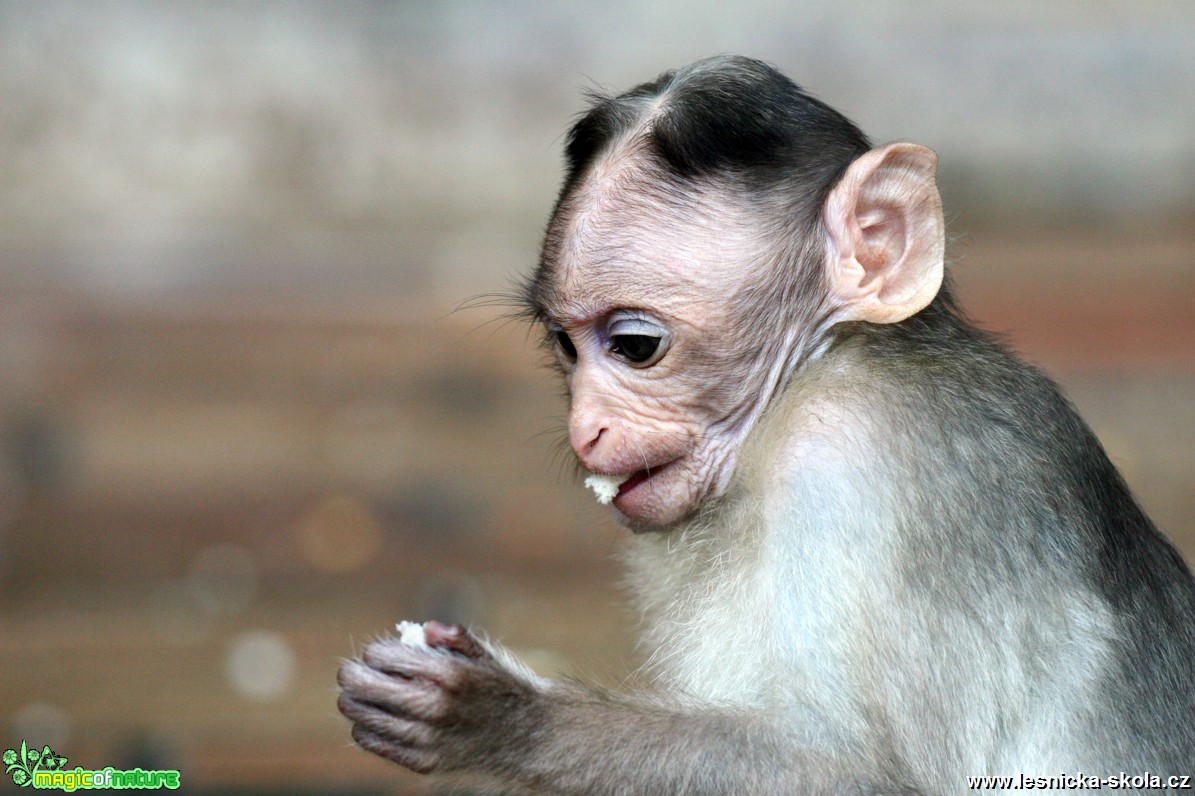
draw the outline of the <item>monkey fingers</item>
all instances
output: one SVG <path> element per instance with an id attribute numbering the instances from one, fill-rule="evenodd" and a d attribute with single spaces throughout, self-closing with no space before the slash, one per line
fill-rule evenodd
<path id="1" fill-rule="evenodd" d="M 376 732 L 363 724 L 354 724 L 351 733 L 355 743 L 364 749 L 407 768 L 417 773 L 426 774 L 436 770 L 439 760 L 439 755 L 426 747 L 429 742 L 423 742 L 417 739 L 407 740 L 393 735 Z"/>
<path id="2" fill-rule="evenodd" d="M 417 747 L 427 747 L 433 744 L 435 737 L 435 730 L 425 722 L 396 715 L 381 706 L 361 701 L 343 693 L 338 701 L 338 707 L 341 713 L 354 722 L 354 727 L 371 734 L 407 745 Z"/>
<path id="3" fill-rule="evenodd" d="M 348 660 L 341 665 L 337 679 L 343 691 L 338 705 L 345 716 L 357 722 L 364 713 L 358 706 L 374 710 L 383 710 L 391 714 L 427 722 L 434 722 L 446 716 L 448 706 L 444 690 L 432 679 L 419 676 L 414 672 L 385 672 L 356 660 Z"/>
<path id="4" fill-rule="evenodd" d="M 443 688 L 451 688 L 459 678 L 459 669 L 463 661 L 460 655 L 452 654 L 455 650 L 439 645 L 428 648 L 408 645 L 393 637 L 387 637 L 370 643 L 364 648 L 361 659 L 364 664 L 380 673 L 410 679 L 420 679 L 429 681 Z M 434 631 L 429 637 L 429 645 L 434 635 Z"/>

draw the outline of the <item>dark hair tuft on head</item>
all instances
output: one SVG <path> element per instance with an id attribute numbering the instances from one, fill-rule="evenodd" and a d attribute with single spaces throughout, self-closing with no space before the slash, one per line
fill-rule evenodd
<path id="1" fill-rule="evenodd" d="M 852 160 L 871 147 L 865 135 L 844 116 L 813 97 L 769 65 L 755 60 L 731 55 L 702 60 L 617 96 L 591 95 L 591 107 L 570 129 L 566 150 L 568 171 L 561 197 L 568 195 L 598 156 L 629 135 L 641 136 L 665 172 L 683 181 L 717 178 L 727 179 L 752 192 L 788 191 L 799 205 L 818 204 Z"/>

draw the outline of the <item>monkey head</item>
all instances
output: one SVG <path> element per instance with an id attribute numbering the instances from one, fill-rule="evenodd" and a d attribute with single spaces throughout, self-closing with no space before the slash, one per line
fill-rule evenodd
<path id="1" fill-rule="evenodd" d="M 795 190 L 772 177 L 756 152 L 736 163 L 733 136 L 774 120 L 741 119 L 735 127 L 702 132 L 706 164 L 685 162 L 675 152 L 685 149 L 668 137 L 676 105 L 697 102 L 692 96 L 636 98 L 635 91 L 609 102 L 629 105 L 615 116 L 624 129 L 599 135 L 585 126 L 603 112 L 600 104 L 571 131 L 569 146 L 570 172 L 548 227 L 539 268 L 526 289 L 532 313 L 542 325 L 569 392 L 568 439 L 582 468 L 592 473 L 624 478 L 612 503 L 634 530 L 668 529 L 725 493 L 744 439 L 792 373 L 830 341 L 834 327 L 846 321 L 889 323 L 903 320 L 929 304 L 942 282 L 942 218 L 934 176 L 936 157 L 929 149 L 905 143 L 870 150 L 861 134 L 854 150 L 818 154 L 825 162 L 802 164 L 802 175 L 816 174 L 820 184 Z M 800 157 L 808 148 L 772 135 L 778 158 Z M 806 98 L 832 124 L 851 124 L 826 107 Z M 671 126 L 693 133 L 693 120 Z"/>
<path id="2" fill-rule="evenodd" d="M 617 184 L 644 179 L 638 175 L 607 173 L 602 168 L 564 204 L 552 222 L 553 266 L 541 290 L 543 317 L 553 350 L 569 390 L 568 437 L 580 464 L 589 472 L 626 477 L 613 503 L 632 527 L 662 527 L 682 518 L 723 487 L 731 466 L 737 427 L 751 404 L 750 384 L 731 389 L 721 379 L 725 340 L 736 324 L 726 297 L 737 291 L 737 266 L 751 258 L 750 244 L 734 227 L 743 210 L 716 196 L 694 196 L 673 202 L 646 183 L 623 191 Z M 633 171 L 633 161 L 607 167 Z M 760 374 L 724 374 L 731 379 Z M 622 195 L 602 196 L 612 190 Z"/>

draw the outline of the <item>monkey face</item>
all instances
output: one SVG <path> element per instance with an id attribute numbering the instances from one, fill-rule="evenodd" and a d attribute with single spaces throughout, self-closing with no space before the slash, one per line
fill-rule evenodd
<path id="1" fill-rule="evenodd" d="M 714 459 L 704 408 L 685 398 L 683 368 L 690 332 L 681 321 L 638 307 L 616 307 L 593 318 L 554 329 L 554 346 L 569 389 L 568 439 L 581 465 L 589 472 L 625 478 L 612 502 L 632 527 L 664 527 L 690 513 L 716 486 L 716 469 L 708 466 Z"/>
<path id="2" fill-rule="evenodd" d="M 547 338 L 569 389 L 568 438 L 580 464 L 591 473 L 625 478 L 612 502 L 628 525 L 638 530 L 664 528 L 691 515 L 705 500 L 723 491 L 740 438 L 744 408 L 757 404 L 759 378 L 741 357 L 727 358 L 726 338 L 734 336 L 730 296 L 736 292 L 752 252 L 736 232 L 737 212 L 694 199 L 678 207 L 642 191 L 613 198 L 591 185 L 562 206 L 550 228 L 543 266 L 533 291 L 538 300 L 535 312 L 545 323 Z"/>
<path id="3" fill-rule="evenodd" d="M 564 371 L 570 397 L 568 420 L 569 442 L 583 468 L 592 473 L 625 477 L 612 502 L 630 526 L 642 529 L 666 526 L 689 515 L 703 500 L 718 491 L 721 471 L 726 464 L 705 400 L 710 397 L 687 382 L 685 369 L 701 329 L 652 308 L 617 306 L 594 317 L 550 327 L 557 359 Z"/>

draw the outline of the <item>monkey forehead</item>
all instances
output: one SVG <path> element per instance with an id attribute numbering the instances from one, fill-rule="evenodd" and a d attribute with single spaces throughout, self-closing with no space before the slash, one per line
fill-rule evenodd
<path id="1" fill-rule="evenodd" d="M 670 185 L 651 184 L 640 176 L 608 170 L 587 181 L 561 207 L 550 225 L 544 260 L 549 267 L 549 294 L 574 313 L 605 306 L 676 306 L 677 310 L 699 304 L 705 312 L 710 304 L 720 306 L 746 282 L 767 250 L 758 217 L 732 195 L 709 190 L 681 191 Z"/>

